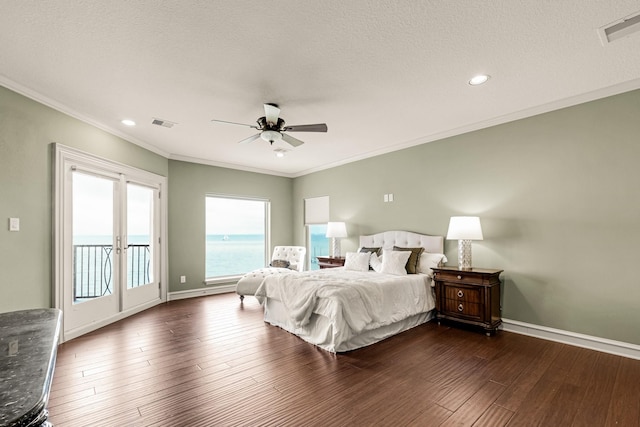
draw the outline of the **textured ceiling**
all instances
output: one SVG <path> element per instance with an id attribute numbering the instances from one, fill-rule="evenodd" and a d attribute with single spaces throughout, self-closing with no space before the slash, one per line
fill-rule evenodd
<path id="1" fill-rule="evenodd" d="M 638 0 L 424 1 L 368 0 L 278 1 L 199 0 L 183 1 L 64 1 L 0 0 L 0 84 L 168 157 L 288 176 L 295 176 L 379 154 L 640 87 L 640 33 L 603 46 L 596 29 L 640 10 Z M 328 133 L 291 133 L 307 143 L 288 152 L 285 158 L 275 158 L 274 148 L 292 148 L 281 142 L 272 146 L 260 139 L 248 144 L 236 143 L 256 132 L 252 129 L 209 122 L 214 119 L 251 124 L 261 115 L 265 101 L 278 104 L 288 125 L 327 122 Z M 478 72 L 492 75 L 488 83 L 475 88 L 466 82 Z M 178 123 L 171 129 L 150 124 L 154 117 Z M 126 117 L 139 123 L 130 129 L 119 122 Z"/>

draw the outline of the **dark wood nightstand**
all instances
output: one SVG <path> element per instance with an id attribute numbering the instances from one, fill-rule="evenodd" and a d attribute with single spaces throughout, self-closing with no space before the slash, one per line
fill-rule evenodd
<path id="1" fill-rule="evenodd" d="M 319 267 L 320 269 L 340 267 L 344 266 L 345 261 L 344 257 L 319 256 L 315 258 L 317 258 Z"/>
<path id="2" fill-rule="evenodd" d="M 439 268 L 433 268 L 436 294 L 437 321 L 444 319 L 482 327 L 488 336 L 495 333 L 501 323 L 500 290 L 500 281 L 499 276 L 502 270 L 474 268 L 469 270 L 460 270 L 456 267 L 443 267 Z"/>

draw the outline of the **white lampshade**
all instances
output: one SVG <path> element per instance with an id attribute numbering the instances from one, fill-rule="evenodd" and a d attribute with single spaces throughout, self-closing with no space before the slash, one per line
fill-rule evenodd
<path id="1" fill-rule="evenodd" d="M 446 240 L 483 240 L 483 236 L 479 217 L 471 216 L 455 216 L 450 218 L 450 221 Z"/>
<path id="2" fill-rule="evenodd" d="M 331 238 L 338 238 L 347 237 L 346 224 L 343 222 L 328 222 L 327 225 L 326 237 Z"/>

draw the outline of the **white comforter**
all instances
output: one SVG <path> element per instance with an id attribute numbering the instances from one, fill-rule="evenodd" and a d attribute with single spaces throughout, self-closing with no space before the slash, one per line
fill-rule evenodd
<path id="1" fill-rule="evenodd" d="M 266 297 L 281 301 L 286 308 L 293 324 L 297 327 L 303 327 L 307 325 L 313 312 L 331 318 L 342 317 L 353 334 L 387 325 L 430 310 L 434 305 L 428 276 L 420 274 L 397 276 L 372 272 L 364 272 L 348 271 L 342 267 L 294 274 L 267 276 L 254 295 L 263 303 Z"/>

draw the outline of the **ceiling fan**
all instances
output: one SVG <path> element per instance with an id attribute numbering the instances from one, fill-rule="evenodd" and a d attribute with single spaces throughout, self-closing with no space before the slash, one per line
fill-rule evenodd
<path id="1" fill-rule="evenodd" d="M 256 129 L 260 131 L 259 133 L 243 140 L 238 143 L 248 143 L 260 138 L 272 144 L 276 141 L 282 140 L 294 147 L 301 146 L 304 142 L 289 135 L 283 132 L 327 132 L 328 129 L 326 124 L 313 124 L 285 126 L 285 121 L 279 117 L 280 110 L 276 104 L 270 103 L 264 103 L 265 115 L 257 119 L 257 125 L 252 125 L 213 119 L 212 122 L 230 124 L 244 126 Z"/>

